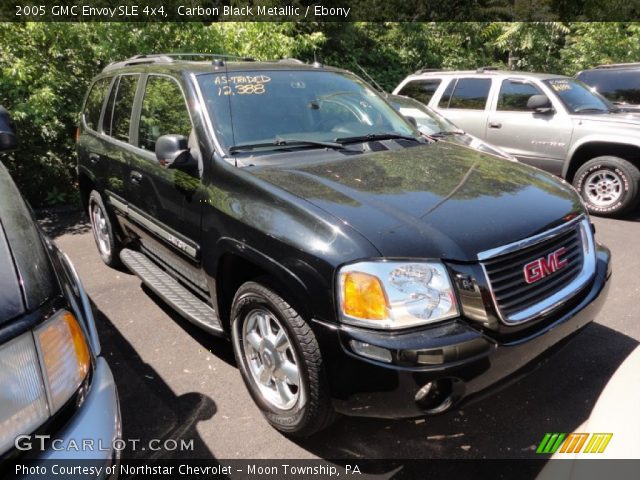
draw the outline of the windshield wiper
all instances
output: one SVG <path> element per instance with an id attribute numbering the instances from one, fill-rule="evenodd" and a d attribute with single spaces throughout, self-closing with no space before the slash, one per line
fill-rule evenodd
<path id="1" fill-rule="evenodd" d="M 584 108 L 581 108 L 574 110 L 574 113 L 591 113 L 595 112 L 602 113 L 607 113 L 611 110 L 592 107 L 588 107 Z"/>
<path id="2" fill-rule="evenodd" d="M 234 153 L 244 151 L 248 151 L 260 148 L 271 147 L 321 147 L 341 150 L 346 148 L 342 144 L 334 142 L 299 139 L 292 139 L 276 138 L 272 141 L 252 144 L 243 144 L 231 146 L 229 149 L 229 153 Z"/>
<path id="3" fill-rule="evenodd" d="M 371 141 L 382 140 L 397 139 L 401 139 L 413 141 L 422 143 L 418 138 L 408 135 L 392 132 L 383 132 L 379 133 L 373 133 L 365 135 L 348 137 L 336 138 L 335 142 L 342 145 L 350 143 L 354 143 Z"/>
<path id="4" fill-rule="evenodd" d="M 446 131 L 441 131 L 429 134 L 427 135 L 430 137 L 436 138 L 448 136 L 464 135 L 465 133 L 464 131 L 460 130 L 448 130 Z"/>

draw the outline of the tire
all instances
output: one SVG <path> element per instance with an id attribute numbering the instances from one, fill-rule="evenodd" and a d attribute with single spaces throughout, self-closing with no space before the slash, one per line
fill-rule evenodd
<path id="1" fill-rule="evenodd" d="M 92 190 L 89 196 L 88 205 L 88 212 L 94 238 L 98 251 L 103 262 L 110 267 L 115 268 L 121 268 L 121 264 L 119 255 L 122 245 L 115 234 L 112 221 L 108 211 L 105 206 L 101 196 L 96 190 Z"/>
<path id="2" fill-rule="evenodd" d="M 640 198 L 640 172 L 636 166 L 624 159 L 612 156 L 601 156 L 588 161 L 577 170 L 573 180 L 573 185 L 581 195 L 590 213 L 601 216 L 618 216 L 631 210 L 638 205 Z"/>
<path id="3" fill-rule="evenodd" d="M 231 334 L 236 360 L 246 386 L 255 402 L 271 425 L 284 434 L 295 437 L 307 437 L 329 426 L 336 416 L 330 401 L 320 350 L 316 339 L 310 327 L 292 307 L 276 293 L 261 283 L 268 283 L 268 279 L 259 279 L 259 283 L 253 281 L 245 283 L 236 291 L 231 310 Z"/>

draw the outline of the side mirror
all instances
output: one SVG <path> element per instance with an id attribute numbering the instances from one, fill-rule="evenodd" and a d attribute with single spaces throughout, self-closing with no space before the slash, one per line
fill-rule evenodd
<path id="1" fill-rule="evenodd" d="M 16 149 L 18 145 L 18 141 L 15 126 L 8 111 L 4 107 L 0 106 L 0 151 L 10 151 Z"/>
<path id="2" fill-rule="evenodd" d="M 532 95 L 527 102 L 527 108 L 536 112 L 537 113 L 545 113 L 543 114 L 553 113 L 554 111 L 553 107 L 549 99 L 546 95 Z"/>
<path id="3" fill-rule="evenodd" d="M 412 116 L 410 116 L 404 115 L 404 118 L 415 127 L 418 128 L 418 124 L 416 119 Z"/>
<path id="4" fill-rule="evenodd" d="M 155 146 L 155 153 L 160 165 L 169 168 L 179 156 L 189 151 L 188 140 L 185 136 L 174 134 L 161 135 L 156 141 Z"/>

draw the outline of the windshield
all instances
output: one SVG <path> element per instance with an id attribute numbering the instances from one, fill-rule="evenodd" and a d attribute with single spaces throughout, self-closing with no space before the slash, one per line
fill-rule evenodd
<path id="1" fill-rule="evenodd" d="M 580 113 L 609 112 L 612 108 L 608 101 L 600 95 L 594 92 L 591 88 L 579 81 L 567 78 L 562 78 L 558 79 L 552 79 L 544 81 L 557 95 L 571 113 Z"/>
<path id="2" fill-rule="evenodd" d="M 390 95 L 387 100 L 402 114 L 407 117 L 413 117 L 416 121 L 419 131 L 424 134 L 429 135 L 445 132 L 456 132 L 460 130 L 451 122 L 419 101 L 404 96 Z"/>
<path id="3" fill-rule="evenodd" d="M 300 146 L 315 147 L 320 142 L 335 142 L 345 138 L 384 134 L 417 137 L 415 129 L 366 84 L 353 75 L 326 71 L 292 71 L 255 71 L 206 74 L 199 76 L 199 83 L 204 96 L 209 114 L 212 118 L 218 138 L 225 148 L 238 152 L 243 145 L 262 146 L 268 150 L 295 143 Z"/>

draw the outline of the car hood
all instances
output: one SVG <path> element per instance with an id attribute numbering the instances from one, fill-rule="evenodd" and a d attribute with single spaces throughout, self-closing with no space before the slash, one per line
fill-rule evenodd
<path id="1" fill-rule="evenodd" d="M 39 231 L 28 208 L 4 166 L 0 163 L 0 328 L 6 323 L 25 312 L 34 310 L 50 298 L 59 293 L 59 285 Z"/>
<path id="2" fill-rule="evenodd" d="M 583 125 L 588 124 L 609 125 L 618 127 L 623 126 L 627 128 L 636 128 L 640 129 L 640 113 L 636 112 L 610 112 L 612 113 L 592 114 L 574 114 L 572 117 L 574 121 Z"/>
<path id="3" fill-rule="evenodd" d="M 440 258 L 467 261 L 477 260 L 477 253 L 534 235 L 559 224 L 583 210 L 577 194 L 560 180 L 540 170 L 504 160 L 449 143 L 439 142 L 429 145 L 360 155 L 315 163 L 303 163 L 255 168 L 253 174 L 306 200 L 336 217 L 363 235 L 386 257 Z"/>

